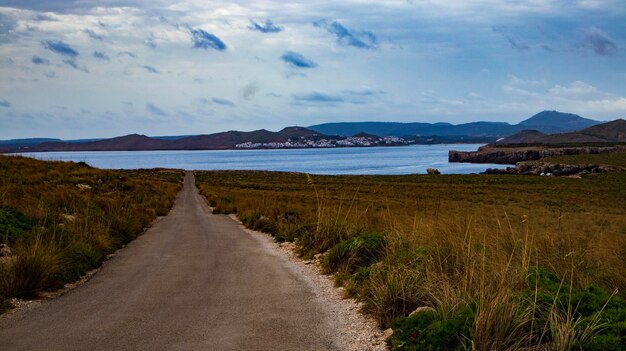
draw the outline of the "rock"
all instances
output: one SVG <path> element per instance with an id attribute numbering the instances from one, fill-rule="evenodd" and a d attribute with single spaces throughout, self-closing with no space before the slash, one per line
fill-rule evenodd
<path id="1" fill-rule="evenodd" d="M 414 315 L 418 313 L 425 312 L 432 312 L 436 310 L 432 307 L 428 306 L 422 306 L 420 307 L 419 307 L 415 310 L 409 314 L 409 317 Z"/>
<path id="2" fill-rule="evenodd" d="M 393 335 L 393 329 L 391 328 L 386 329 L 383 333 L 383 337 L 385 340 L 389 338 Z"/>
<path id="3" fill-rule="evenodd" d="M 90 190 L 91 188 L 91 186 L 90 185 L 81 183 L 76 185 L 79 190 L 81 191 Z"/>
<path id="4" fill-rule="evenodd" d="M 439 170 L 434 168 L 428 168 L 427 170 L 427 174 L 432 175 L 437 175 L 441 174 Z"/>
<path id="5" fill-rule="evenodd" d="M 76 216 L 74 215 L 64 214 L 60 214 L 59 216 L 63 221 L 68 222 L 74 222 L 76 220 Z"/>
<path id="6" fill-rule="evenodd" d="M 318 253 L 313 256 L 315 260 L 319 260 L 320 259 L 322 255 L 321 253 Z"/>
<path id="7" fill-rule="evenodd" d="M 8 257 L 12 255 L 10 248 L 7 244 L 0 244 L 0 257 Z"/>
<path id="8" fill-rule="evenodd" d="M 523 161 L 528 161 L 539 160 L 544 157 L 569 155 L 588 154 L 598 154 L 620 152 L 624 152 L 626 147 L 622 145 L 617 146 L 593 147 L 578 146 L 566 147 L 549 147 L 534 145 L 530 145 L 522 147 L 505 147 L 490 145 L 480 147 L 477 151 L 471 152 L 449 150 L 449 162 L 493 163 L 500 164 L 513 164 Z"/>

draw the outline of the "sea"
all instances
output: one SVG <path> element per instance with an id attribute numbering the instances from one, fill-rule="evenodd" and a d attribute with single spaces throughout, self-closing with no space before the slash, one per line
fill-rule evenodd
<path id="1" fill-rule="evenodd" d="M 79 152 L 44 152 L 22 153 L 22 155 L 43 160 L 48 160 L 84 162 L 96 168 L 109 169 L 173 168 L 189 170 L 258 170 L 300 172 L 333 175 L 339 174 L 368 175 L 424 174 L 428 168 L 436 168 L 443 174 L 466 174 L 483 172 L 488 168 L 504 168 L 508 165 L 457 163 L 448 163 L 448 150 L 473 151 L 483 144 L 440 144 L 438 145 L 421 145 L 378 147 L 316 148 L 300 149 L 211 150 L 193 151 L 101 151 Z"/>

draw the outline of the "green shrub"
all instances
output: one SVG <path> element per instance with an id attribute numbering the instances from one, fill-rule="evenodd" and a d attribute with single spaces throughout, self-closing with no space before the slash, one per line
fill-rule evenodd
<path id="1" fill-rule="evenodd" d="M 104 259 L 105 253 L 92 245 L 80 240 L 77 240 L 72 242 L 65 250 L 67 261 L 66 268 L 60 276 L 60 281 L 67 282 L 73 281 L 79 278 L 87 272 L 95 267 L 98 267 Z"/>
<path id="2" fill-rule="evenodd" d="M 591 286 L 586 289 L 576 289 L 563 282 L 549 271 L 543 268 L 535 268 L 529 276 L 529 285 L 537 287 L 537 301 L 544 311 L 549 309 L 553 306 L 563 313 L 571 311 L 572 317 L 577 321 L 576 326 L 582 330 L 593 322 L 596 315 L 600 312 L 599 321 L 602 325 L 585 345 L 577 345 L 587 350 L 626 350 L 626 300 L 618 295 L 611 294 L 605 290 L 595 286 Z M 549 317 L 545 315 L 539 319 L 544 321 Z"/>
<path id="3" fill-rule="evenodd" d="M 0 243 L 12 243 L 25 233 L 31 231 L 34 225 L 34 221 L 12 207 L 6 206 L 0 206 Z"/>
<path id="4" fill-rule="evenodd" d="M 394 350 L 420 351 L 439 350 L 463 350 L 469 339 L 474 319 L 475 311 L 472 305 L 465 305 L 449 318 L 443 319 L 434 311 L 426 311 L 417 313 L 412 316 L 400 318 L 394 321 L 392 327 L 394 332 L 391 338 L 387 340 L 388 345 Z"/>
<path id="5" fill-rule="evenodd" d="M 357 268 L 369 266 L 379 260 L 383 253 L 385 248 L 386 242 L 385 236 L 380 234 L 370 233 L 372 234 L 363 234 L 340 242 L 330 249 L 324 257 L 323 266 L 328 273 L 340 270 L 346 270 L 353 274 Z"/>

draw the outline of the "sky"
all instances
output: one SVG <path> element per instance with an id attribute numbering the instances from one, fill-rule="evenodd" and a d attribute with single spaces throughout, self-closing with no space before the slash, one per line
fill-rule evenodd
<path id="1" fill-rule="evenodd" d="M 626 3 L 622 0 L 350 0 L 286 2 L 282 1 L 128 0 L 0 0 L 0 139 L 47 137 L 70 139 L 108 137 L 136 133 L 154 136 L 204 134 L 230 130 L 279 130 L 287 126 L 306 126 L 328 122 L 357 121 L 439 122 L 503 121 L 514 124 L 543 110 L 560 110 L 599 120 L 626 118 Z"/>

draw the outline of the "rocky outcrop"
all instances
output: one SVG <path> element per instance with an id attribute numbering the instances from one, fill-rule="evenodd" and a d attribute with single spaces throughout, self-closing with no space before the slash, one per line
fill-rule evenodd
<path id="1" fill-rule="evenodd" d="M 488 174 L 513 174 L 530 175 L 553 176 L 567 176 L 594 173 L 602 173 L 618 171 L 620 170 L 617 168 L 608 166 L 593 164 L 563 164 L 544 162 L 533 161 L 529 162 L 518 162 L 515 167 L 509 167 L 505 169 L 499 169 L 489 168 L 483 173 Z"/>
<path id="2" fill-rule="evenodd" d="M 504 147 L 484 146 L 473 152 L 458 151 L 452 150 L 449 151 L 449 162 L 487 163 L 502 164 L 514 164 L 524 161 L 532 161 L 539 160 L 545 157 L 570 155 L 589 154 L 595 154 L 619 152 L 626 152 L 626 146 L 608 146 L 604 147 L 598 146 L 565 147 L 561 148 L 533 147 Z"/>

